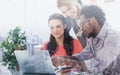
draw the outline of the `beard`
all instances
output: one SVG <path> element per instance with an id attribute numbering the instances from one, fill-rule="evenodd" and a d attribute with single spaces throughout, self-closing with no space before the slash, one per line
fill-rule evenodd
<path id="1" fill-rule="evenodd" d="M 92 32 L 86 37 L 90 38 L 91 37 L 95 38 L 96 36 L 94 32 Z"/>

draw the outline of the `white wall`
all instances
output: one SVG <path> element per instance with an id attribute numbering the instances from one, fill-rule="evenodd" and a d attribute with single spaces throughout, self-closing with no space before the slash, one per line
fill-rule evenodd
<path id="1" fill-rule="evenodd" d="M 25 13 L 24 4 L 24 0 L 0 0 L 0 34 L 4 34 L 8 32 L 11 28 L 15 28 L 17 26 L 22 26 L 23 29 L 25 26 Z"/>
<path id="2" fill-rule="evenodd" d="M 59 12 L 56 6 L 56 2 L 55 1 L 57 0 L 41 0 L 43 1 L 39 0 L 0 0 L 0 34 L 5 35 L 12 27 L 12 29 L 16 27 L 16 26 L 20 26 L 24 29 L 26 29 L 26 31 L 30 31 L 34 34 L 40 35 L 39 36 L 43 39 L 41 40 L 46 41 L 48 39 L 49 35 L 48 21 L 47 21 L 50 14 L 54 13 L 55 12 Z"/>
<path id="3" fill-rule="evenodd" d="M 115 29 L 119 31 L 120 31 L 120 19 L 119 21 L 120 15 L 120 0 L 116 0 L 113 2 L 109 2 L 105 3 L 105 0 L 97 0 L 97 5 L 101 7 L 104 11 L 106 15 L 106 17 L 111 26 Z"/>
<path id="4" fill-rule="evenodd" d="M 49 31 L 48 24 L 48 19 L 49 15 L 50 15 L 56 12 L 59 12 L 56 6 L 56 4 L 55 0 L 41 0 L 43 1 L 39 0 L 26 0 L 26 17 L 27 27 L 27 31 L 31 31 L 33 34 L 37 34 L 38 35 L 42 38 L 43 42 L 49 39 L 49 33 L 50 35 Z"/>
<path id="5" fill-rule="evenodd" d="M 25 27 L 26 31 L 30 31 L 34 33 L 32 34 L 36 34 L 38 35 L 42 38 L 43 42 L 47 40 L 48 40 L 49 36 L 48 19 L 49 15 L 56 12 L 61 12 L 57 9 L 55 0 L 0 0 L 0 34 L 2 34 L 6 33 L 12 28 L 16 27 L 17 25 L 22 26 L 23 30 Z M 120 0 L 115 0 L 115 3 L 110 4 L 110 3 L 105 4 L 104 1 L 105 0 L 96 0 L 98 1 L 98 5 L 100 6 L 105 10 L 108 20 L 115 29 L 120 30 L 120 25 L 119 21 L 120 13 L 119 15 L 120 11 Z"/>

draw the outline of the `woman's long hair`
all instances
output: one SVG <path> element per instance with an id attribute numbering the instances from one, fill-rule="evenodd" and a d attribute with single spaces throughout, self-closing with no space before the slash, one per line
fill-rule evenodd
<path id="1" fill-rule="evenodd" d="M 70 55 L 68 56 L 72 55 L 73 51 L 73 39 L 69 34 L 69 33 L 65 28 L 64 30 L 64 38 L 63 42 L 64 48 L 66 51 L 67 55 Z M 50 39 L 47 45 L 47 48 L 51 56 L 55 53 L 58 46 L 57 42 L 56 41 L 54 36 L 50 35 Z M 61 20 L 61 21 L 63 24 L 64 26 L 66 23 L 66 18 L 62 15 L 58 13 L 56 13 L 52 14 L 50 17 L 49 15 L 48 23 L 50 20 L 57 19 Z"/>
<path id="2" fill-rule="evenodd" d="M 71 56 L 73 52 L 73 39 L 69 34 L 65 28 L 64 33 L 64 43 L 63 44 L 66 51 L 67 55 Z M 50 35 L 50 40 L 48 44 L 47 43 L 47 48 L 51 56 L 55 53 L 58 46 L 58 45 L 54 37 L 55 36 Z"/>

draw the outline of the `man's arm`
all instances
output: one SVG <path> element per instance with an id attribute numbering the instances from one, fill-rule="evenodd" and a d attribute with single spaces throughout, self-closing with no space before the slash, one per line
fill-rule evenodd
<path id="1" fill-rule="evenodd" d="M 92 48 L 91 47 L 90 43 L 90 39 L 89 39 L 86 46 L 82 51 L 81 53 L 75 54 L 73 55 L 74 59 L 76 57 L 78 61 L 82 61 L 90 59 L 94 57 L 94 52 Z"/>
<path id="2" fill-rule="evenodd" d="M 120 54 L 120 48 L 119 50 L 120 44 L 119 43 L 120 41 L 119 36 L 118 36 L 113 35 L 105 39 L 104 43 L 104 47 L 100 50 L 98 52 L 96 56 L 96 58 L 93 58 L 85 61 L 85 63 L 87 67 L 89 70 L 90 71 L 94 73 L 102 72 L 103 70 L 109 66 L 112 62 L 116 60 L 116 59 Z"/>

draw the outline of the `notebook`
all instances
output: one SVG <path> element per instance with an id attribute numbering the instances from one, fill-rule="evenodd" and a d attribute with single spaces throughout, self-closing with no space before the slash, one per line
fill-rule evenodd
<path id="1" fill-rule="evenodd" d="M 49 75 L 47 74 L 51 75 L 55 75 L 55 72 L 54 67 L 51 60 L 48 50 L 41 50 L 43 51 L 39 50 L 36 50 L 34 54 L 35 55 L 30 56 L 27 50 L 20 51 L 18 50 L 13 52 L 15 53 L 15 55 L 19 65 L 20 69 L 20 70 L 22 73 L 23 74 L 35 74 L 33 75 L 38 74 L 42 74 L 45 75 L 43 74 Z"/>

